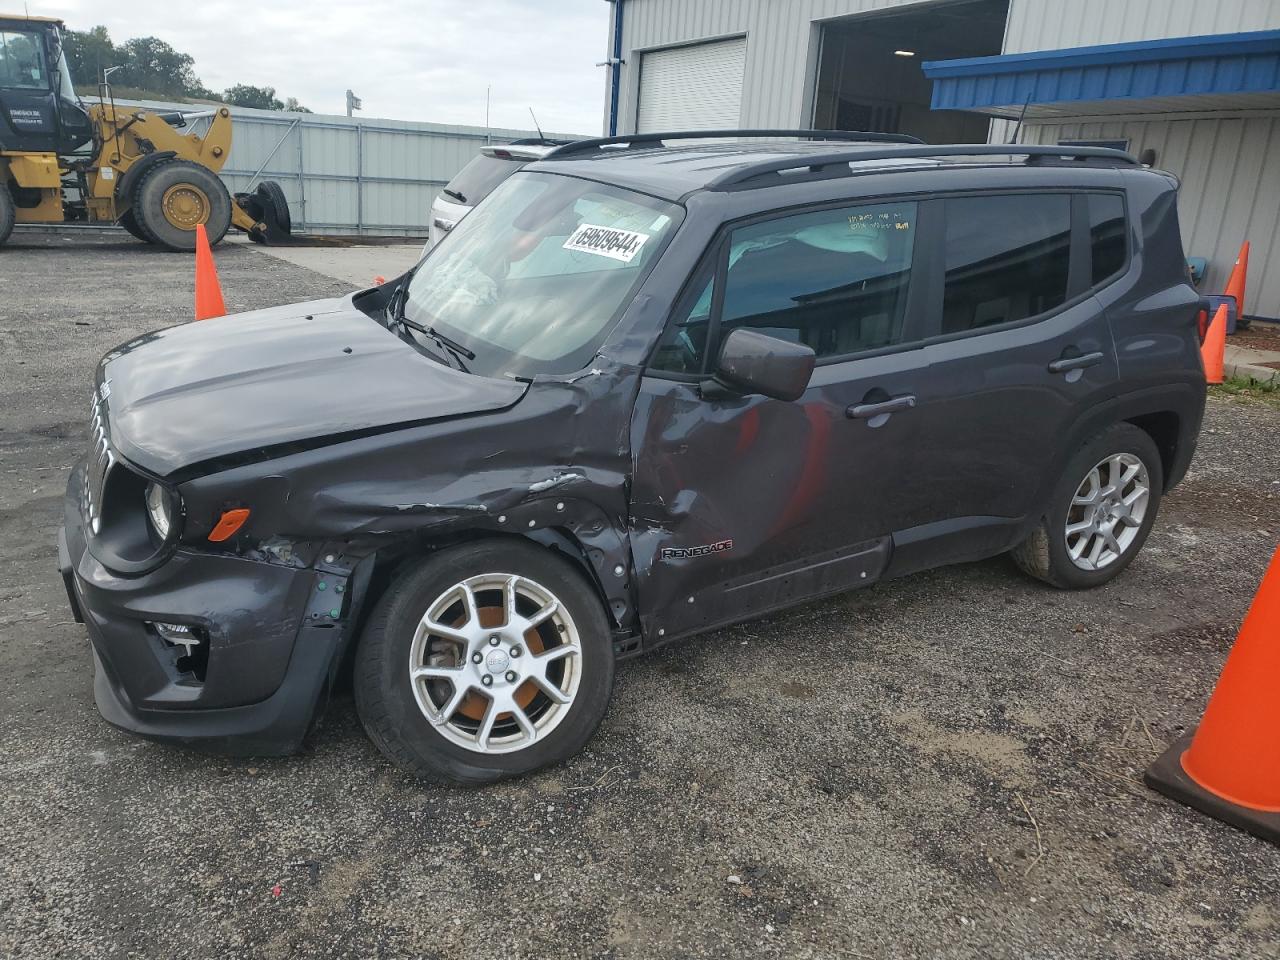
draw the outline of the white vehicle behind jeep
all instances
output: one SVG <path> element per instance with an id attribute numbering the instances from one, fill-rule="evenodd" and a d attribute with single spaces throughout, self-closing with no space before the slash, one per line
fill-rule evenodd
<path id="1" fill-rule="evenodd" d="M 529 163 L 541 159 L 566 141 L 533 139 L 507 144 L 485 146 L 460 172 L 456 174 L 435 198 L 430 211 L 429 237 L 422 251 L 424 256 L 476 205 L 506 179 Z"/>

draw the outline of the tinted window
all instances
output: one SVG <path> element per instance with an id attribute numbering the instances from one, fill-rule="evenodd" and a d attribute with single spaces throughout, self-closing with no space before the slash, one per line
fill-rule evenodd
<path id="1" fill-rule="evenodd" d="M 1097 286 L 1124 268 L 1126 258 L 1126 227 L 1124 205 L 1121 197 L 1111 194 L 1091 194 L 1087 196 L 1090 230 L 1090 244 L 1092 255 L 1091 283 Z"/>
<path id="2" fill-rule="evenodd" d="M 676 373 L 695 374 L 704 372 L 704 364 L 714 288 L 714 277 L 708 279 L 698 288 L 698 292 L 684 309 L 678 311 L 672 323 L 668 326 L 651 365 L 653 369 Z"/>
<path id="3" fill-rule="evenodd" d="M 942 333 L 952 333 L 1020 320 L 1054 309 L 1066 300 L 1070 245 L 1070 199 L 1066 194 L 968 197 L 946 200 L 945 285 Z"/>
<path id="4" fill-rule="evenodd" d="M 915 231 L 916 203 L 908 202 L 832 209 L 797 215 L 740 228 L 731 236 L 721 326 L 722 333 L 736 327 L 749 327 L 772 336 L 812 347 L 819 357 L 845 355 L 901 342 Z"/>
<path id="5" fill-rule="evenodd" d="M 468 163 L 462 170 L 451 179 L 446 189 L 462 198 L 446 195 L 446 199 L 474 206 L 492 191 L 495 187 L 524 166 L 529 161 L 523 160 L 501 159 L 481 154 Z"/>

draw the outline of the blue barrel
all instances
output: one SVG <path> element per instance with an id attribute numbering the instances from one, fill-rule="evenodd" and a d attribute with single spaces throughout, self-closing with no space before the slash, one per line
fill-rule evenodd
<path id="1" fill-rule="evenodd" d="M 1208 321 L 1210 324 L 1219 307 L 1225 305 L 1227 309 L 1227 334 L 1231 335 L 1236 332 L 1237 324 L 1237 311 L 1238 307 L 1235 297 L 1224 295 L 1209 295 L 1202 298 L 1208 307 Z"/>

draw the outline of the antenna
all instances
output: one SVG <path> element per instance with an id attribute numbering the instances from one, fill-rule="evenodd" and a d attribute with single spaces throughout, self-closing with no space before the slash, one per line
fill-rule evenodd
<path id="1" fill-rule="evenodd" d="M 1028 94 L 1027 98 L 1023 105 L 1021 110 L 1011 138 L 1008 142 L 1010 144 L 1017 144 L 1022 124 L 1028 109 L 1032 95 Z"/>
<path id="2" fill-rule="evenodd" d="M 528 108 L 532 118 L 540 140 L 546 140 L 545 136 L 544 136 L 532 107 Z"/>

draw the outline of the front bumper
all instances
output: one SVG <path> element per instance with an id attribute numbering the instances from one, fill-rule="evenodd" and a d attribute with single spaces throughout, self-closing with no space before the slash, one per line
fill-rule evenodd
<path id="1" fill-rule="evenodd" d="M 138 577 L 116 576 L 89 553 L 77 496 L 83 481 L 78 468 L 70 477 L 59 544 L 59 563 L 74 615 L 85 624 L 92 643 L 95 667 L 95 699 L 100 713 L 110 723 L 141 736 L 241 754 L 265 755 L 291 753 L 301 745 L 328 691 L 347 638 L 352 606 L 345 571 L 321 571 L 218 554 L 179 550 L 159 568 Z M 166 644 L 149 625 L 153 622 L 180 623 L 200 629 L 207 645 L 207 660 L 197 676 L 179 660 L 179 650 Z"/>

